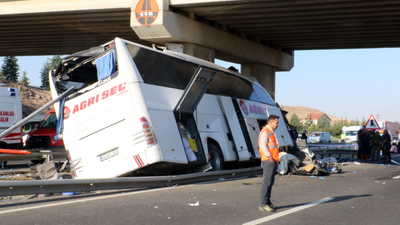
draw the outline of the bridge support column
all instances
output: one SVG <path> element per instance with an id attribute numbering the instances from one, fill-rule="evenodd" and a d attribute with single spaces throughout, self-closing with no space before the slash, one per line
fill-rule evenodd
<path id="1" fill-rule="evenodd" d="M 263 64 L 241 64 L 241 73 L 248 76 L 252 76 L 256 78 L 263 87 L 267 90 L 271 97 L 275 100 L 275 73 L 276 69 L 273 67 Z"/>
<path id="2" fill-rule="evenodd" d="M 184 46 L 183 53 L 199 58 L 209 61 L 214 63 L 215 59 L 215 50 L 201 46 L 196 44 L 190 43 L 183 43 L 183 48 Z"/>

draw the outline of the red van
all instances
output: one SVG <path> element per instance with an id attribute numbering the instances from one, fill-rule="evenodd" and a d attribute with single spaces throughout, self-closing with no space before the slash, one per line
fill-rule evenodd
<path id="1" fill-rule="evenodd" d="M 42 152 L 49 151 L 53 158 L 66 158 L 66 152 L 64 144 L 63 139 L 57 136 L 56 130 L 57 126 L 57 118 L 54 110 L 49 112 L 38 126 L 27 134 L 26 142 L 25 140 L 24 145 L 24 149 L 32 149 L 31 152 L 37 151 Z M 33 163 L 40 163 L 39 160 L 32 160 Z"/>

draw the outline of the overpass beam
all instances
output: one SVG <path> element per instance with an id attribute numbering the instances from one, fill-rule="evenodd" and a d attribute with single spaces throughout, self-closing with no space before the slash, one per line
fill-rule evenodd
<path id="1" fill-rule="evenodd" d="M 290 71 L 294 64 L 294 59 L 293 55 L 287 53 L 247 39 L 241 36 L 235 35 L 207 24 L 200 22 L 188 17 L 169 11 L 169 0 L 153 0 L 144 1 L 134 0 L 131 9 L 131 26 L 140 39 L 160 44 L 173 43 L 185 44 L 188 49 L 183 51 L 193 52 L 202 51 L 205 49 L 210 49 L 215 51 L 215 57 L 227 61 L 238 63 L 251 63 L 264 64 L 276 68 L 277 71 Z M 152 11 L 145 7 L 144 2 L 148 2 Z M 189 43 L 194 45 L 187 45 Z"/>
<path id="2" fill-rule="evenodd" d="M 241 64 L 241 72 L 242 74 L 255 77 L 263 87 L 267 90 L 271 97 L 275 100 L 275 71 L 276 71 L 274 67 L 263 64 Z"/>

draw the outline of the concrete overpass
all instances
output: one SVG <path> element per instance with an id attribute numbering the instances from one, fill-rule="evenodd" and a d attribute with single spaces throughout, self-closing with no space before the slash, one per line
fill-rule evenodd
<path id="1" fill-rule="evenodd" d="M 357 0 L 289 0 L 285 1 L 261 0 L 118 0 L 114 1 L 104 0 L 71 0 L 67 1 L 57 0 L 8 0 L 0 2 L 0 56 L 16 55 L 14 56 L 69 54 L 107 42 L 116 36 L 147 45 L 154 43 L 176 47 L 170 43 L 181 44 L 185 53 L 212 61 L 217 58 L 242 64 L 242 73 L 254 76 L 262 83 L 273 96 L 275 91 L 275 71 L 289 71 L 293 66 L 293 50 L 330 49 L 400 47 L 398 39 L 400 31 L 400 2 L 384 0 L 377 1 Z M 154 10 L 154 3 L 158 7 L 157 15 L 150 24 L 141 24 L 139 16 L 141 11 L 146 21 L 151 19 L 146 13 L 154 13 L 144 6 L 152 5 Z"/>

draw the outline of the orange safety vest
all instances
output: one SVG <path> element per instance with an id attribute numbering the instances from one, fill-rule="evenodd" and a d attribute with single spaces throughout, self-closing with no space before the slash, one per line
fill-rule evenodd
<path id="1" fill-rule="evenodd" d="M 275 161 L 279 161 L 279 149 L 278 146 L 274 132 L 267 126 L 266 126 L 261 130 L 260 135 L 260 136 L 264 133 L 262 132 L 267 132 L 268 139 L 267 146 L 269 151 L 271 155 L 274 159 L 278 159 L 278 160 Z M 259 140 L 259 151 L 261 155 L 261 161 L 266 161 L 270 159 L 270 157 L 265 155 L 262 150 L 261 148 L 260 137 Z"/>

